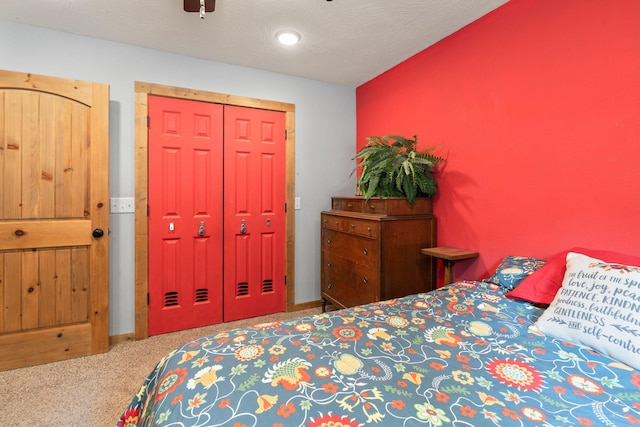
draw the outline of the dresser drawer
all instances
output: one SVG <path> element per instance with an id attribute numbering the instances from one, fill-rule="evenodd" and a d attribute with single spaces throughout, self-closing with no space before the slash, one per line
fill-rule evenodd
<path id="1" fill-rule="evenodd" d="M 342 231 L 344 228 L 345 221 L 345 217 L 327 214 L 323 213 L 321 216 L 321 225 L 323 229 L 329 229 L 333 230 Z"/>
<path id="2" fill-rule="evenodd" d="M 417 215 L 432 214 L 432 201 L 430 198 L 418 197 L 413 205 L 409 205 L 404 197 L 373 197 L 368 200 L 361 196 L 340 196 L 338 197 L 332 197 L 332 210 L 352 212 L 359 212 L 367 214 L 392 215 Z"/>
<path id="3" fill-rule="evenodd" d="M 363 205 L 364 199 L 337 198 L 333 198 L 332 201 L 332 209 L 335 210 L 353 212 L 363 212 Z"/>
<path id="4" fill-rule="evenodd" d="M 347 307 L 369 303 L 378 300 L 377 291 L 379 288 L 379 280 L 377 275 L 370 269 L 357 265 L 353 260 L 343 258 L 335 254 L 323 252 L 322 281 L 321 289 L 323 293 Z"/>
<path id="5" fill-rule="evenodd" d="M 380 237 L 380 223 L 379 221 L 354 218 L 347 216 L 340 216 L 323 213 L 321 217 L 322 227 L 334 230 L 347 232 L 367 237 L 376 238 Z"/>
<path id="6" fill-rule="evenodd" d="M 379 254 L 380 252 L 378 240 L 366 238 L 343 232 L 339 232 L 327 229 L 322 229 L 322 241 L 321 250 L 339 255 L 358 264 L 372 268 L 378 268 L 379 264 Z"/>
<path id="7" fill-rule="evenodd" d="M 380 235 L 380 223 L 377 221 L 370 221 L 351 218 L 344 218 L 343 230 L 355 234 L 362 236 L 374 238 L 378 238 Z"/>
<path id="8" fill-rule="evenodd" d="M 387 214 L 387 204 L 386 200 L 382 199 L 370 199 L 363 204 L 363 213 L 380 214 Z"/>

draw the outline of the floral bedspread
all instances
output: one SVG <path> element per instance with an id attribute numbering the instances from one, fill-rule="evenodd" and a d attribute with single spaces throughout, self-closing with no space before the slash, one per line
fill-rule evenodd
<path id="1" fill-rule="evenodd" d="M 528 328 L 543 311 L 527 303 L 504 298 L 501 287 L 485 282 L 458 282 L 436 291 L 294 320 L 257 325 L 204 337 L 176 349 L 163 359 L 148 377 L 116 426 L 450 426 L 619 426 L 640 424 L 640 372 L 589 349 L 533 333 Z"/>

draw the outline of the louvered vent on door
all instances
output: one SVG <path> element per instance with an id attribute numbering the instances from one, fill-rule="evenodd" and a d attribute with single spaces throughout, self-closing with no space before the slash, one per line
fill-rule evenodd
<path id="1" fill-rule="evenodd" d="M 262 286 L 262 293 L 270 293 L 274 292 L 273 282 L 271 279 L 267 279 L 263 281 Z"/>
<path id="2" fill-rule="evenodd" d="M 169 291 L 171 292 L 166 292 L 164 295 L 164 307 L 176 306 L 179 305 L 179 300 L 178 296 L 179 296 L 177 291 Z"/>
<path id="3" fill-rule="evenodd" d="M 201 289 L 196 289 L 195 294 L 195 301 L 196 303 L 201 302 L 205 302 L 209 300 L 209 290 L 206 288 L 199 288 Z"/>
<path id="4" fill-rule="evenodd" d="M 237 297 L 249 295 L 249 287 L 248 282 L 241 282 L 236 284 L 236 295 Z"/>

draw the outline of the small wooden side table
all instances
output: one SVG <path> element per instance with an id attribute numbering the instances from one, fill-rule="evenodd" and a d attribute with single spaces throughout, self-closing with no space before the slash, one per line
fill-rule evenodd
<path id="1" fill-rule="evenodd" d="M 478 257 L 479 253 L 467 250 L 449 247 L 434 247 L 430 248 L 422 248 L 420 253 L 440 259 L 443 261 L 445 269 L 444 274 L 444 285 L 447 285 L 453 282 L 453 267 L 456 262 L 461 260 L 470 259 Z"/>

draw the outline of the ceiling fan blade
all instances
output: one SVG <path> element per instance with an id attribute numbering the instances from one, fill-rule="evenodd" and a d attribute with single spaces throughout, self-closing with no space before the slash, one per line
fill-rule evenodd
<path id="1" fill-rule="evenodd" d="M 189 12 L 200 12 L 200 0 L 183 0 L 184 7 L 184 11 Z M 215 11 L 215 0 L 205 0 L 205 12 L 209 13 Z"/>

